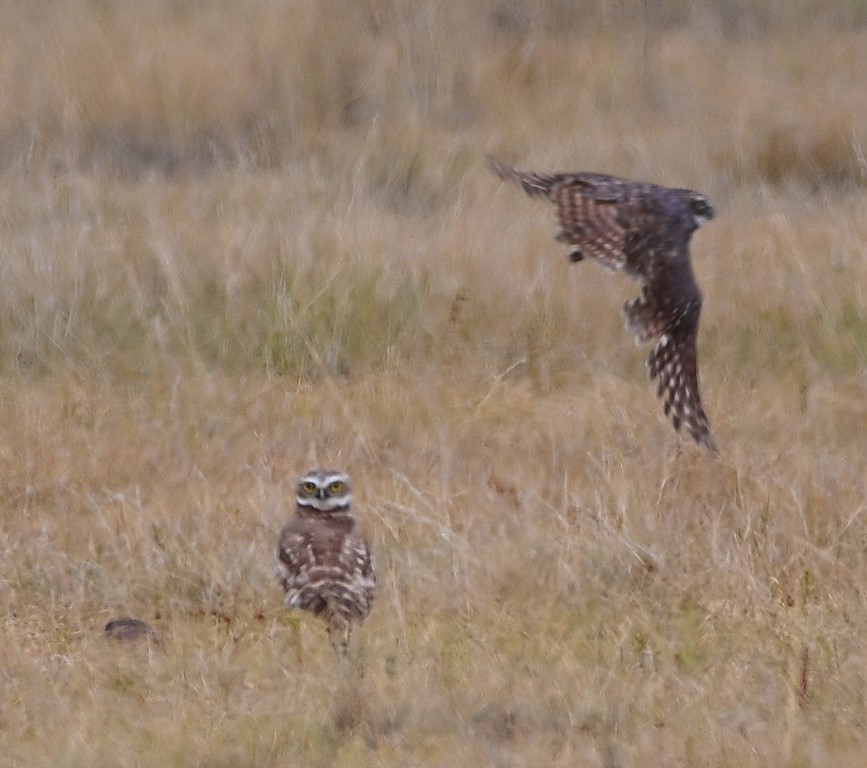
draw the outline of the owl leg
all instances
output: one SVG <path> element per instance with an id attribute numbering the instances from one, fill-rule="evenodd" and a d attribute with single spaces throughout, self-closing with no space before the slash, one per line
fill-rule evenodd
<path id="1" fill-rule="evenodd" d="M 576 246 L 572 240 L 572 235 L 565 231 L 561 231 L 555 238 L 557 241 L 572 246 L 572 249 L 568 257 L 570 262 L 575 262 L 582 261 L 585 257 L 578 246 Z"/>
<path id="2" fill-rule="evenodd" d="M 328 622 L 327 632 L 330 644 L 340 659 L 346 657 L 348 650 L 351 631 L 351 626 L 349 622 L 344 620 L 336 619 Z"/>
<path id="3" fill-rule="evenodd" d="M 301 619 L 297 611 L 288 611 L 285 616 L 285 623 L 289 625 L 292 639 L 291 643 L 296 659 L 299 664 L 303 664 L 301 625 Z"/>

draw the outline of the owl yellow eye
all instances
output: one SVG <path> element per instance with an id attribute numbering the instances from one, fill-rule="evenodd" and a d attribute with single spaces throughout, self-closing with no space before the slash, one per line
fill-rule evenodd
<path id="1" fill-rule="evenodd" d="M 343 493 L 345 486 L 342 481 L 336 481 L 330 484 L 329 489 L 330 494 L 337 495 Z"/>
<path id="2" fill-rule="evenodd" d="M 300 488 L 302 495 L 313 495 L 316 490 L 316 485 L 313 483 L 308 481 L 301 484 Z"/>

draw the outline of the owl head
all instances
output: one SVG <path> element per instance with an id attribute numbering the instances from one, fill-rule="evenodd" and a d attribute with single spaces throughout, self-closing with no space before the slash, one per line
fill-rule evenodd
<path id="1" fill-rule="evenodd" d="M 312 510 L 325 513 L 343 512 L 348 510 L 352 501 L 352 496 L 349 476 L 342 472 L 334 470 L 317 468 L 309 471 L 302 475 L 298 481 L 296 500 L 299 509 Z"/>
<path id="2" fill-rule="evenodd" d="M 715 214 L 714 208 L 708 197 L 696 192 L 691 192 L 689 202 L 689 210 L 696 227 L 700 227 L 712 220 Z"/>

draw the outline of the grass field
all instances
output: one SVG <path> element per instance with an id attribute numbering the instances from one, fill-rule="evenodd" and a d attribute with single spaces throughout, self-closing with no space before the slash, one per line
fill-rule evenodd
<path id="1" fill-rule="evenodd" d="M 336 766 L 861 767 L 867 750 L 867 4 L 826 0 L 530 1 L 289 0 L 0 2 L 0 764 L 11 766 Z M 716 458 L 672 432 L 618 311 L 636 285 L 590 264 L 569 265 L 550 208 L 501 183 L 484 165 L 486 151 L 537 170 L 597 170 L 702 190 L 714 200 L 718 217 L 693 238 L 693 262 L 706 298 L 699 341 L 703 396 L 721 453 Z M 321 623 L 287 612 L 273 571 L 277 532 L 290 514 L 297 473 L 321 463 L 353 475 L 357 514 L 376 552 L 380 589 L 351 661 L 336 664 Z M 154 624 L 162 645 L 110 643 L 100 633 L 108 619 L 129 614 Z"/>

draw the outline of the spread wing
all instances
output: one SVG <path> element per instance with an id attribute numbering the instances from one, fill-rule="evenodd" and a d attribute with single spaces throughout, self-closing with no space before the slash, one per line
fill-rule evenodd
<path id="1" fill-rule="evenodd" d="M 493 169 L 501 178 L 518 182 L 528 194 L 545 196 L 556 205 L 561 230 L 557 237 L 559 241 L 576 246 L 570 257 L 574 262 L 590 256 L 612 270 L 626 269 L 635 276 L 641 277 L 642 262 L 635 257 L 642 251 L 648 250 L 648 233 L 657 232 L 666 212 L 657 203 L 655 196 L 649 193 L 653 185 L 628 181 L 618 177 L 594 173 L 541 174 L 517 170 L 490 155 L 489 161 Z"/>
<path id="2" fill-rule="evenodd" d="M 689 330 L 685 329 L 680 333 L 663 334 L 648 358 L 647 364 L 650 377 L 659 379 L 657 395 L 664 396 L 664 411 L 671 419 L 676 430 L 683 425 L 697 443 L 705 445 L 714 452 L 718 450 L 712 436 L 708 419 L 701 403 L 698 380 L 696 339 L 697 341 L 697 319 Z"/>
<path id="3" fill-rule="evenodd" d="M 646 361 L 651 380 L 658 380 L 657 395 L 664 398 L 664 411 L 671 419 L 676 430 L 684 426 L 696 442 L 716 451 L 708 419 L 702 405 L 699 390 L 697 352 L 697 340 L 702 301 L 702 296 L 693 276 L 685 246 L 675 248 L 671 258 L 666 260 L 667 269 L 653 273 L 649 282 L 644 285 L 640 297 L 625 304 L 623 310 L 629 329 L 635 333 L 639 341 L 647 341 L 658 336 L 659 340 Z"/>

